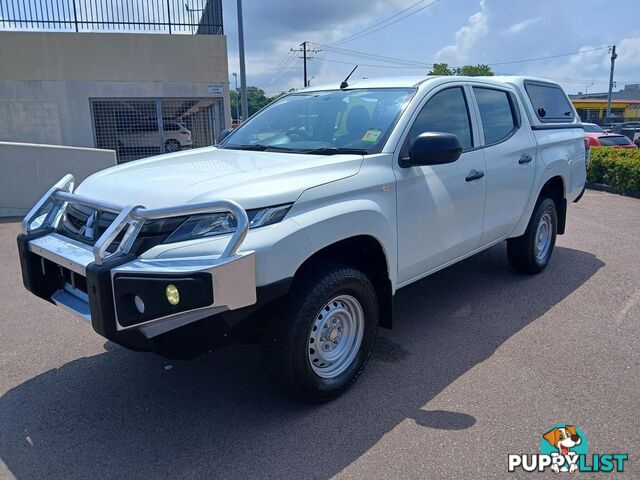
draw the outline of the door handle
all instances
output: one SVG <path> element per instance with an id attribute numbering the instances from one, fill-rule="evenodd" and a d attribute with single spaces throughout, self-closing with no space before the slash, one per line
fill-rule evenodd
<path id="1" fill-rule="evenodd" d="M 468 182 L 482 178 L 485 175 L 483 171 L 471 170 L 465 179 Z"/>
<path id="2" fill-rule="evenodd" d="M 518 162 L 520 164 L 524 164 L 528 163 L 532 161 L 532 156 L 527 154 L 522 154 Z"/>

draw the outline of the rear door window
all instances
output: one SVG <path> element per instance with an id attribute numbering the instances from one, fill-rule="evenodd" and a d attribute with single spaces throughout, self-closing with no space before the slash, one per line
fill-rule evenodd
<path id="1" fill-rule="evenodd" d="M 627 137 L 623 135 L 615 136 L 617 135 L 611 135 L 607 136 L 602 136 L 598 137 L 598 140 L 601 146 L 616 146 L 631 145 L 631 141 Z"/>
<path id="2" fill-rule="evenodd" d="M 525 88 L 538 118 L 543 122 L 568 122 L 573 120 L 574 114 L 572 106 L 564 93 L 560 87 L 555 85 L 535 82 L 525 82 Z"/>
<path id="3" fill-rule="evenodd" d="M 473 87 L 474 94 L 477 102 L 480 114 L 485 141 L 485 145 L 497 143 L 505 139 L 513 133 L 519 126 L 519 121 L 516 109 L 515 110 L 514 100 L 508 92 L 494 89 L 479 87 Z"/>

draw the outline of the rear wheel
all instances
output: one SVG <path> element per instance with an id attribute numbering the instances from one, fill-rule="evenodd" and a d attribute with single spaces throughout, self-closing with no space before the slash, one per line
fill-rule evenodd
<path id="1" fill-rule="evenodd" d="M 340 394 L 354 382 L 365 367 L 374 342 L 378 320 L 378 304 L 376 292 L 371 282 L 364 273 L 354 268 L 335 263 L 324 263 L 313 266 L 297 277 L 281 309 L 267 327 L 263 340 L 263 349 L 266 367 L 276 383 L 286 391 L 301 399 L 315 401 L 326 401 Z"/>
<path id="2" fill-rule="evenodd" d="M 165 150 L 167 153 L 171 153 L 179 151 L 181 149 L 181 145 L 177 140 L 173 139 L 169 139 L 165 141 Z"/>
<path id="3" fill-rule="evenodd" d="M 557 209 L 554 201 L 549 198 L 542 198 L 537 204 L 524 234 L 520 237 L 509 239 L 507 245 L 508 260 L 512 268 L 522 273 L 533 274 L 541 272 L 548 264 L 555 245 L 557 232 Z"/>

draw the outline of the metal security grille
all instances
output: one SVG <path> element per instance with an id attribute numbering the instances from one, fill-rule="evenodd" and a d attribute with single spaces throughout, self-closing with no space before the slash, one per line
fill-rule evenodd
<path id="1" fill-rule="evenodd" d="M 93 99 L 91 103 L 96 147 L 115 150 L 120 163 L 159 154 L 206 146 L 214 144 L 223 124 L 221 100 L 209 98 L 191 99 L 146 99 L 142 100 L 124 99 Z"/>
<path id="2" fill-rule="evenodd" d="M 0 29 L 27 30 L 78 31 L 148 31 L 167 33 L 181 33 L 223 35 L 221 0 L 48 0 L 0 0 Z"/>

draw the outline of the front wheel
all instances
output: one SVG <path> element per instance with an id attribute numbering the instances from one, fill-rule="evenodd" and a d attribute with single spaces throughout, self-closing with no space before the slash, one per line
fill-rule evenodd
<path id="1" fill-rule="evenodd" d="M 512 268 L 521 273 L 532 274 L 541 272 L 548 264 L 555 245 L 557 232 L 557 211 L 555 202 L 549 198 L 543 198 L 537 204 L 524 234 L 520 237 L 509 239 L 507 245 L 508 260 Z"/>
<path id="2" fill-rule="evenodd" d="M 336 263 L 327 262 L 312 266 L 296 278 L 279 312 L 267 326 L 263 339 L 263 349 L 266 366 L 274 381 L 286 391 L 301 399 L 315 401 L 325 401 L 335 397 L 348 388 L 357 378 L 365 367 L 374 343 L 378 320 L 378 302 L 375 289 L 368 277 L 359 270 Z"/>

